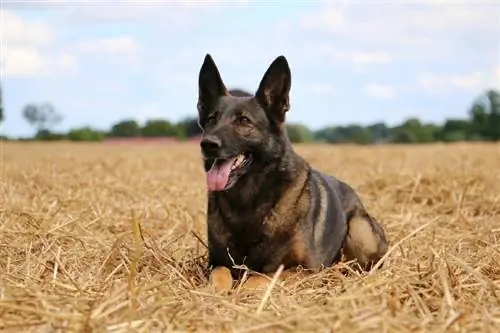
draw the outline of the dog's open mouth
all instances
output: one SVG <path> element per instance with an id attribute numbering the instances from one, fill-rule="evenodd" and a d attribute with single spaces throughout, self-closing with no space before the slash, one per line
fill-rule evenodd
<path id="1" fill-rule="evenodd" d="M 208 191 L 222 191 L 227 189 L 235 183 L 238 178 L 251 163 L 251 154 L 247 153 L 241 154 L 234 157 L 222 159 L 218 158 L 206 161 L 207 164 L 211 163 L 206 172 Z"/>

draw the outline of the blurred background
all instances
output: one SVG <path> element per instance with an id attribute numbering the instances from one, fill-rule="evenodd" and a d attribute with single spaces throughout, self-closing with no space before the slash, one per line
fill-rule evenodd
<path id="1" fill-rule="evenodd" d="M 352 142 L 364 144 L 389 142 L 418 143 L 438 141 L 500 140 L 500 4 L 493 1 L 287 1 L 126 1 L 49 1 L 4 1 L 1 10 L 1 88 L 0 135 L 7 139 L 80 140 L 115 140 L 119 138 L 167 140 L 196 140 L 199 130 L 196 124 L 197 78 L 205 53 L 211 53 L 227 87 L 255 92 L 265 70 L 278 55 L 286 55 L 292 70 L 291 109 L 287 116 L 289 135 L 294 142 L 320 141 L 333 143 Z"/>

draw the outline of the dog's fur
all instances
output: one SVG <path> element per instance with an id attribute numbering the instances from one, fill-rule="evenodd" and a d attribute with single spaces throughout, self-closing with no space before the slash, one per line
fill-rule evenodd
<path id="1" fill-rule="evenodd" d="M 307 161 L 294 151 L 286 133 L 285 116 L 290 107 L 289 96 L 291 85 L 291 72 L 286 58 L 282 55 L 276 58 L 265 73 L 254 96 L 239 93 L 235 96 L 228 91 L 211 56 L 207 53 L 199 73 L 198 121 L 202 132 L 201 148 L 206 172 L 218 161 L 222 163 L 239 154 L 245 154 L 247 164 L 231 173 L 224 189 L 208 190 L 208 209 L 207 216 L 210 280 L 217 289 L 230 290 L 239 271 L 233 265 L 244 265 L 254 271 L 269 275 L 283 265 L 286 272 L 291 272 L 298 266 L 308 269 L 318 269 L 330 266 L 340 260 L 343 253 L 347 260 L 356 260 L 362 269 L 368 270 L 387 253 L 388 246 L 384 230 L 367 211 L 353 189 L 346 183 L 312 168 Z M 243 286 L 258 287 L 269 280 L 253 274 Z"/>

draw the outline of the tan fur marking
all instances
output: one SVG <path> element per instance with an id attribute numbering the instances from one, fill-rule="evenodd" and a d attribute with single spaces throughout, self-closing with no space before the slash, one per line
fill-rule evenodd
<path id="1" fill-rule="evenodd" d="M 328 223 L 325 219 L 326 219 L 328 204 L 328 198 L 326 190 L 322 183 L 323 182 L 317 181 L 318 191 L 319 189 L 320 207 L 320 211 L 318 217 L 316 221 L 318 225 L 321 225 L 323 229 L 325 228 L 325 224 Z M 315 242 L 320 248 L 321 236 L 323 235 L 323 231 L 322 229 L 320 233 L 318 229 L 318 233 L 316 238 L 315 236 Z"/>
<path id="2" fill-rule="evenodd" d="M 283 216 L 285 219 L 290 213 L 294 213 L 290 211 L 290 203 L 295 201 L 301 192 L 304 186 L 304 184 L 307 179 L 307 170 L 305 167 L 300 173 L 297 178 L 295 182 L 282 196 L 276 206 L 274 210 L 275 214 L 279 216 Z"/>
<path id="3" fill-rule="evenodd" d="M 373 230 L 368 220 L 359 216 L 354 216 L 349 222 L 349 233 L 346 239 L 346 244 L 345 248 L 346 256 L 348 261 L 356 259 L 360 265 L 360 266 L 365 267 L 378 260 L 383 255 L 386 247 L 380 235 Z"/>
<path id="4" fill-rule="evenodd" d="M 210 283 L 214 286 L 217 291 L 226 291 L 231 289 L 233 280 L 231 274 L 230 270 L 226 267 L 221 266 L 214 268 L 210 273 Z"/>
<path id="5" fill-rule="evenodd" d="M 259 275 L 252 275 L 246 279 L 242 286 L 242 289 L 262 289 L 266 288 L 271 281 L 272 280 L 268 277 Z"/>
<path id="6" fill-rule="evenodd" d="M 301 262 L 305 260 L 308 255 L 308 247 L 303 237 L 300 233 L 296 233 L 293 239 L 292 247 L 292 251 L 291 255 L 294 257 L 297 262 Z"/>
<path id="7" fill-rule="evenodd" d="M 265 289 L 269 284 L 272 280 L 272 274 L 265 275 L 252 275 L 242 284 L 242 289 Z M 278 283 L 280 284 L 284 282 L 297 282 L 298 280 L 307 276 L 305 272 L 297 272 L 295 267 L 282 272 L 278 279 Z"/>

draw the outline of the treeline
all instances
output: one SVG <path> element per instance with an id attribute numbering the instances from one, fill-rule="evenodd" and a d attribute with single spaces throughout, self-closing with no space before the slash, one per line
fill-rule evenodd
<path id="1" fill-rule="evenodd" d="M 301 124 L 287 124 L 287 130 L 290 140 L 295 143 L 306 142 L 349 143 L 365 144 L 388 143 L 420 143 L 466 141 L 498 141 L 500 137 L 500 93 L 495 90 L 487 90 L 475 100 L 463 119 L 449 119 L 441 124 L 435 124 L 423 123 L 415 118 L 409 119 L 396 126 L 389 126 L 381 122 L 366 126 L 357 125 L 339 126 L 330 126 L 314 131 Z M 48 140 L 99 141 L 109 138 L 162 138 L 167 137 L 179 140 L 186 140 L 200 135 L 201 131 L 198 126 L 196 117 L 188 117 L 179 122 L 172 122 L 166 119 L 151 119 L 142 124 L 132 119 L 125 119 L 113 125 L 105 132 L 88 127 L 75 128 L 65 133 L 60 133 L 49 130 L 64 119 L 61 113 L 57 113 L 50 104 L 37 105 L 29 104 L 23 110 L 23 117 L 37 130 L 34 138 L 24 138 L 31 140 Z M 0 118 L 3 114 L 1 106 L 0 107 Z"/>

